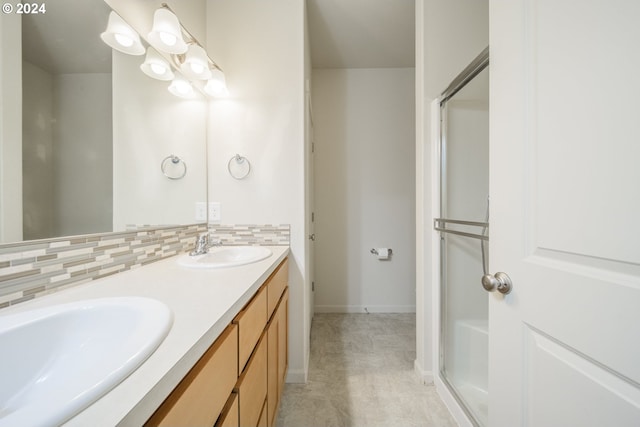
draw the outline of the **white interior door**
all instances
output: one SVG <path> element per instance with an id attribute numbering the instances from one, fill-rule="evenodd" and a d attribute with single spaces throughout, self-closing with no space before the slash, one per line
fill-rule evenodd
<path id="1" fill-rule="evenodd" d="M 511 426 L 640 426 L 640 78 L 640 2 L 629 0 L 490 0 L 491 92 L 490 192 L 491 196 L 491 272 L 507 272 L 513 283 L 513 291 L 505 296 L 494 291 L 490 296 L 489 426 Z"/>

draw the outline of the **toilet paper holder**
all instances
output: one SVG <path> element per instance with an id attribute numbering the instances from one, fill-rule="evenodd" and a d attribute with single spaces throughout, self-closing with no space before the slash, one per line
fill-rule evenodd
<path id="1" fill-rule="evenodd" d="M 379 255 L 379 253 L 377 249 L 373 248 L 369 252 L 375 255 Z M 388 255 L 391 256 L 392 254 L 392 250 L 390 247 L 388 250 Z"/>

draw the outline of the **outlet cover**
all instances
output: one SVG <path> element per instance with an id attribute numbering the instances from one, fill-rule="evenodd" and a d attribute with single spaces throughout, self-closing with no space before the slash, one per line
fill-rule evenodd
<path id="1" fill-rule="evenodd" d="M 208 216 L 209 222 L 220 222 L 221 220 L 221 203 L 219 202 L 209 202 L 209 212 Z"/>
<path id="2" fill-rule="evenodd" d="M 196 202 L 195 205 L 195 220 L 198 221 L 206 221 L 207 219 L 207 211 L 206 202 Z"/>

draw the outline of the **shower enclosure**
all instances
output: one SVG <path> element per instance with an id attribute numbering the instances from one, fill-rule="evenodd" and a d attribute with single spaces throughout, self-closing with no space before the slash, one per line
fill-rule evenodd
<path id="1" fill-rule="evenodd" d="M 474 425 L 483 426 L 487 424 L 488 336 L 488 297 L 480 282 L 488 267 L 489 200 L 489 53 L 488 47 L 454 80 L 440 98 L 440 217 L 435 220 L 434 228 L 440 232 L 441 281 L 440 286 L 440 377 Z"/>

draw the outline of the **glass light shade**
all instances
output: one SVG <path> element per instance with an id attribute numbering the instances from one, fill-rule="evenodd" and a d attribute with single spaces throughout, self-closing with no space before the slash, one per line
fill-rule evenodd
<path id="1" fill-rule="evenodd" d="M 196 93 L 191 83 L 186 79 L 182 76 L 176 75 L 169 86 L 168 89 L 172 94 L 179 97 L 184 98 L 190 99 L 195 97 Z"/>
<path id="2" fill-rule="evenodd" d="M 124 53 L 132 55 L 140 55 L 144 54 L 145 50 L 142 44 L 138 33 L 130 26 L 116 13 L 112 11 L 109 15 L 107 27 L 105 31 L 100 36 L 103 41 L 112 48 Z"/>
<path id="3" fill-rule="evenodd" d="M 217 69 L 213 69 L 211 72 L 211 77 L 208 81 L 204 88 L 204 90 L 208 95 L 216 97 L 223 97 L 228 95 L 228 90 L 226 84 L 226 80 L 224 74 L 221 70 Z"/>
<path id="4" fill-rule="evenodd" d="M 174 74 L 168 62 L 154 49 L 152 47 L 148 48 L 144 63 L 140 65 L 141 70 L 150 77 L 160 80 L 166 81 L 174 79 Z"/>
<path id="5" fill-rule="evenodd" d="M 209 67 L 209 60 L 205 50 L 200 45 L 193 44 L 188 47 L 183 63 L 181 65 L 181 72 L 187 77 L 193 79 L 208 80 L 211 76 L 211 71 Z"/>
<path id="6" fill-rule="evenodd" d="M 187 52 L 187 45 L 183 38 L 180 23 L 176 15 L 166 8 L 160 8 L 155 11 L 152 30 L 148 35 L 149 42 L 157 49 L 167 53 L 176 54 L 181 54 Z"/>

